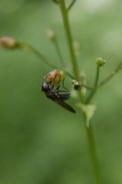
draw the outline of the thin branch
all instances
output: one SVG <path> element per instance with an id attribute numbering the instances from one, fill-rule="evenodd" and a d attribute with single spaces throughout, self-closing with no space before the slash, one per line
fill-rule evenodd
<path id="1" fill-rule="evenodd" d="M 114 71 L 110 74 L 100 83 L 98 87 L 100 87 L 107 83 L 110 79 L 114 76 L 121 70 L 122 70 L 122 62 L 121 62 Z"/>
<path id="2" fill-rule="evenodd" d="M 70 27 L 68 13 L 67 9 L 65 5 L 65 1 L 63 0 L 61 0 L 61 5 L 60 7 L 62 15 L 64 26 L 64 27 L 66 34 L 68 45 L 71 58 L 72 64 L 73 72 L 75 76 L 75 78 L 77 78 L 78 80 L 79 74 L 78 67 L 74 51 L 72 44 L 72 39 L 73 41 Z"/>
<path id="3" fill-rule="evenodd" d="M 95 78 L 94 87 L 93 89 L 87 98 L 85 102 L 87 104 L 88 104 L 96 92 L 97 88 L 98 88 L 98 84 L 100 72 L 100 67 L 101 66 L 97 65 L 97 69 Z"/>
<path id="4" fill-rule="evenodd" d="M 101 66 L 97 65 L 96 77 L 95 80 L 94 87 L 95 89 L 98 85 L 99 76 L 100 72 L 100 67 Z"/>
<path id="5" fill-rule="evenodd" d="M 73 0 L 67 9 L 70 10 L 76 1 L 77 0 Z"/>
<path id="6" fill-rule="evenodd" d="M 45 64 L 53 69 L 58 69 L 62 70 L 63 69 L 54 65 L 43 55 L 33 47 L 29 45 L 24 43 L 20 43 L 20 46 L 23 50 L 28 51 L 34 54 L 35 55 L 45 63 Z M 63 70 L 67 76 L 68 75 L 71 79 L 75 79 L 75 77 L 71 75 L 68 71 Z"/>
<path id="7" fill-rule="evenodd" d="M 27 51 L 31 52 L 32 53 L 38 57 L 40 59 L 47 65 L 53 69 L 58 68 L 58 67 L 51 63 L 46 57 L 33 47 L 31 45 L 24 43 L 19 43 L 21 49 Z"/>
<path id="8" fill-rule="evenodd" d="M 60 60 L 63 66 L 65 66 L 65 64 L 60 50 L 59 45 L 57 41 L 57 39 L 56 39 L 52 42 L 54 42 L 54 45 Z"/>

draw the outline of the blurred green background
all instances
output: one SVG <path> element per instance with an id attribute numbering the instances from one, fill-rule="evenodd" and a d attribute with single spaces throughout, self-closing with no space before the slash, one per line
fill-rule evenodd
<path id="1" fill-rule="evenodd" d="M 70 98 L 69 103 L 76 109 L 77 113 L 73 114 L 65 110 L 45 97 L 40 91 L 40 86 L 44 81 L 43 76 L 48 73 L 51 69 L 45 65 L 36 57 L 32 54 L 18 50 L 14 51 L 10 51 L 4 50 L 1 46 L 0 51 L 0 184 L 94 184 L 94 181 L 84 125 L 79 109 L 76 106 L 76 100 Z M 86 73 L 88 84 L 92 86 L 96 68 L 95 63 L 96 58 L 100 56 L 108 61 L 106 65 L 101 70 L 101 79 L 111 72 L 119 63 L 122 59 L 122 0 L 108 0 L 78 0 L 70 12 L 70 19 L 74 40 L 79 41 L 81 49 L 78 59 L 80 70 Z M 48 28 L 52 28 L 57 34 L 62 54 L 67 64 L 68 69 L 70 66 L 70 60 L 65 37 L 60 11 L 50 0 L 10 0 L 0 0 L 0 36 L 12 36 L 23 42 L 31 44 L 45 55 L 56 64 L 59 62 L 58 57 L 53 45 L 47 38 L 45 33 Z M 100 89 L 94 99 L 97 102 L 98 108 L 92 121 L 102 180 L 103 184 L 122 184 L 122 89 L 121 81 L 122 77 L 122 73 L 120 72 L 106 85 Z M 70 81 L 67 77 L 66 83 L 71 89 Z"/>

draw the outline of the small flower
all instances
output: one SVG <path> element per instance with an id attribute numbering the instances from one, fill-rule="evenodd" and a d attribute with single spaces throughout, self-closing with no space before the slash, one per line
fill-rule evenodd
<path id="1" fill-rule="evenodd" d="M 54 86 L 57 87 L 61 84 L 60 83 L 64 81 L 64 71 L 63 71 L 59 69 L 56 69 L 50 72 L 45 76 L 44 75 L 44 79 L 48 80 L 46 81 L 48 82 Z"/>
<path id="2" fill-rule="evenodd" d="M 105 64 L 106 64 L 106 60 L 102 59 L 104 58 L 98 57 L 96 60 L 97 65 L 101 67 L 102 66 Z"/>
<path id="3" fill-rule="evenodd" d="M 0 37 L 0 42 L 3 47 L 7 49 L 14 49 L 19 47 L 19 43 L 18 42 L 15 38 L 6 36 L 2 37 Z"/>

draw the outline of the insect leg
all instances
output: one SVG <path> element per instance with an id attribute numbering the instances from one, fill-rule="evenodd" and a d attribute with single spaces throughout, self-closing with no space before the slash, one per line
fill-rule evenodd
<path id="1" fill-rule="evenodd" d="M 62 82 L 62 86 L 65 90 L 65 93 L 67 91 L 68 93 L 68 89 L 64 86 L 64 82 L 65 78 L 64 79 Z"/>

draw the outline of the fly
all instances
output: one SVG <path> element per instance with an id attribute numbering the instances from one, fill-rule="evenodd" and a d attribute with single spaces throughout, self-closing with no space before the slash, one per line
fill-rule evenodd
<path id="1" fill-rule="evenodd" d="M 69 99 L 70 98 L 70 94 L 69 91 L 65 90 L 59 90 L 59 87 L 55 89 L 54 88 L 53 86 L 49 86 L 51 85 L 47 82 L 46 82 L 42 84 L 41 87 L 42 92 L 45 92 L 46 97 L 52 100 L 64 108 L 68 110 L 73 113 L 77 112 L 68 104 L 63 101 L 65 101 Z"/>

